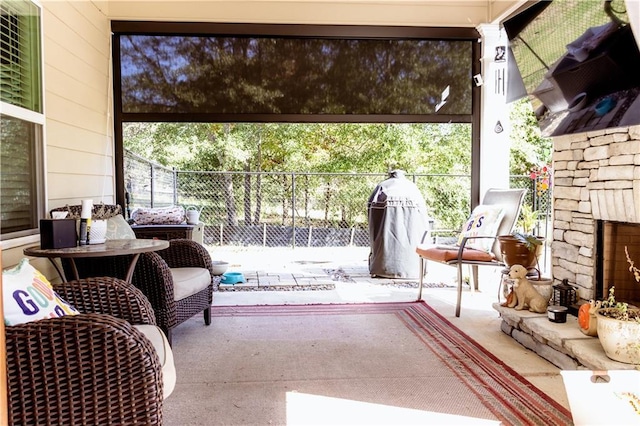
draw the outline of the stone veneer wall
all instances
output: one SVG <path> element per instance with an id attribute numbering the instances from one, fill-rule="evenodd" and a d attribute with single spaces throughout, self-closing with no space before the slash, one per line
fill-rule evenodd
<path id="1" fill-rule="evenodd" d="M 595 297 L 595 264 L 597 253 L 595 253 L 596 221 L 601 220 L 636 223 L 640 223 L 640 126 L 635 126 L 553 137 L 553 240 L 551 246 L 552 274 L 556 283 L 564 279 L 577 288 L 578 298 L 588 300 Z"/>

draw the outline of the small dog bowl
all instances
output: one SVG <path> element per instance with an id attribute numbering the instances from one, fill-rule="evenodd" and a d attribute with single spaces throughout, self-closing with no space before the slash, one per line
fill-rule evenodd
<path id="1" fill-rule="evenodd" d="M 612 110 L 616 105 L 616 101 L 614 98 L 608 97 L 597 103 L 596 107 L 595 105 L 595 111 L 597 116 L 603 116 Z"/>
<path id="2" fill-rule="evenodd" d="M 227 271 L 229 264 L 229 263 L 222 261 L 213 261 L 212 264 L 212 270 L 214 275 L 222 275 Z"/>
<path id="3" fill-rule="evenodd" d="M 587 100 L 587 95 L 585 92 L 581 92 L 573 98 L 573 99 L 569 104 L 568 109 L 572 112 L 578 111 L 582 109 L 585 105 Z"/>
<path id="4" fill-rule="evenodd" d="M 223 274 L 223 277 L 221 281 L 222 284 L 231 284 L 244 283 L 245 279 L 242 273 L 238 272 L 227 272 Z"/>

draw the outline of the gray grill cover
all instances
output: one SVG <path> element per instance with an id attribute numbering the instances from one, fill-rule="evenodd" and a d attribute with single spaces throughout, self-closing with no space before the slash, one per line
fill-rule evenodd
<path id="1" fill-rule="evenodd" d="M 415 250 L 428 226 L 428 218 L 425 201 L 417 186 L 406 178 L 404 172 L 400 170 L 390 171 L 389 178 L 378 184 L 369 198 L 368 203 L 368 210 L 369 232 L 371 251 L 369 257 L 369 271 L 373 277 L 398 278 L 419 278 L 419 266 L 418 257 Z"/>

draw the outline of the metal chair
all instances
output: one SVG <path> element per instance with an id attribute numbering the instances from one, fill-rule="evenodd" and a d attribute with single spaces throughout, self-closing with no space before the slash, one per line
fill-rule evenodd
<path id="1" fill-rule="evenodd" d="M 425 244 L 425 237 L 420 245 L 415 249 L 419 257 L 420 267 L 418 301 L 422 299 L 423 282 L 426 271 L 426 261 L 432 261 L 457 267 L 457 286 L 456 317 L 460 316 L 463 277 L 462 270 L 462 265 L 471 265 L 472 269 L 473 290 L 478 290 L 478 266 L 504 267 L 497 236 L 511 234 L 515 226 L 527 189 L 488 189 L 482 201 L 482 205 L 501 205 L 505 211 L 495 236 L 463 237 L 459 245 L 443 246 L 432 244 Z M 480 238 L 493 238 L 493 244 L 489 252 L 466 247 L 468 241 Z"/>

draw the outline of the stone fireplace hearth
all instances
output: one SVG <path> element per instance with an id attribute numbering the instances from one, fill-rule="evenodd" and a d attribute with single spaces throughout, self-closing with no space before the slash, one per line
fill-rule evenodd
<path id="1" fill-rule="evenodd" d="M 554 150 L 553 155 L 553 238 L 551 246 L 552 275 L 556 284 L 565 279 L 576 288 L 579 299 L 588 301 L 598 296 L 596 287 L 598 270 L 598 225 L 600 221 L 640 224 L 640 126 L 634 126 L 561 136 L 553 139 Z"/>
<path id="2" fill-rule="evenodd" d="M 569 315 L 565 323 L 555 323 L 548 320 L 547 315 L 533 313 L 526 310 L 518 311 L 512 308 L 503 307 L 498 302 L 492 306 L 502 317 L 501 330 L 522 345 L 563 370 L 574 370 L 584 368 L 594 370 L 615 370 L 636 369 L 635 365 L 622 363 L 609 359 L 606 355 L 597 337 L 591 337 L 584 334 L 580 331 L 576 317 Z"/>

